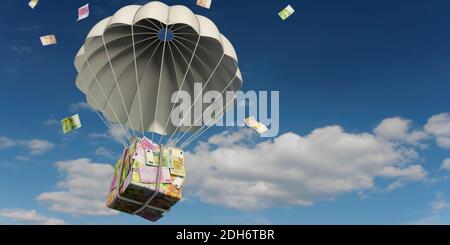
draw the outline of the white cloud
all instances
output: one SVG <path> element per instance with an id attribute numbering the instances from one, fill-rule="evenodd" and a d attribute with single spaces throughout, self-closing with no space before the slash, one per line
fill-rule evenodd
<path id="1" fill-rule="evenodd" d="M 125 139 L 127 139 L 127 129 L 126 129 L 121 125 L 113 124 L 111 128 L 108 131 L 109 135 L 115 140 L 119 142 L 121 137 Z"/>
<path id="2" fill-rule="evenodd" d="M 278 206 L 295 205 L 309 205 L 321 200 L 330 200 L 341 194 L 370 189 L 375 187 L 375 178 L 384 178 L 396 181 L 418 181 L 425 177 L 426 173 L 420 165 L 410 165 L 419 156 L 413 148 L 395 144 L 369 133 L 356 134 L 344 132 L 340 126 L 330 126 L 316 129 L 306 136 L 301 136 L 294 133 L 286 133 L 276 138 L 249 145 L 238 143 L 244 139 L 248 139 L 247 131 L 229 132 L 213 136 L 206 142 L 200 142 L 193 152 L 186 152 L 186 158 L 189 162 L 186 166 L 190 175 L 187 185 L 192 185 L 186 189 L 194 190 L 193 194 L 205 202 L 218 204 L 233 208 L 249 210 Z"/>
<path id="3" fill-rule="evenodd" d="M 117 214 L 117 212 L 107 208 L 105 202 L 114 168 L 109 164 L 94 163 L 89 159 L 82 158 L 77 160 L 60 161 L 56 163 L 56 168 L 65 176 L 57 185 L 58 191 L 52 192 L 44 192 L 37 197 L 37 200 L 44 202 L 49 203 L 52 210 L 58 211 L 75 215 L 112 215 Z"/>
<path id="4" fill-rule="evenodd" d="M 55 119 L 49 119 L 43 122 L 43 124 L 47 126 L 51 126 L 60 124 L 60 121 L 59 121 Z"/>
<path id="5" fill-rule="evenodd" d="M 18 155 L 20 156 L 16 156 L 16 159 L 20 161 L 26 161 L 30 160 L 30 156 Z"/>
<path id="6" fill-rule="evenodd" d="M 244 128 L 237 134 L 231 134 L 227 131 L 222 132 L 222 133 L 211 136 L 208 140 L 208 143 L 215 145 L 226 146 L 231 146 L 236 144 L 240 145 L 245 144 L 254 143 L 253 133 L 254 133 L 252 129 Z"/>
<path id="7" fill-rule="evenodd" d="M 435 185 L 439 183 L 448 181 L 449 177 L 450 176 L 438 176 L 434 177 L 428 177 L 423 180 L 423 183 L 429 185 Z"/>
<path id="8" fill-rule="evenodd" d="M 106 158 L 112 159 L 116 157 L 116 154 L 115 154 L 109 150 L 103 147 L 100 147 L 96 149 L 95 153 L 98 157 L 99 156 Z"/>
<path id="9" fill-rule="evenodd" d="M 441 211 L 450 207 L 450 203 L 447 202 L 444 198 L 442 193 L 440 192 L 439 191 L 436 195 L 436 199 L 433 201 L 432 201 L 430 205 L 432 210 L 432 213 L 437 213 Z"/>
<path id="10" fill-rule="evenodd" d="M 62 219 L 52 218 L 44 216 L 38 214 L 36 210 L 32 209 L 33 210 L 15 209 L 0 209 L 0 217 L 3 217 L 13 221 L 23 222 L 27 224 L 51 225 L 64 225 L 65 223 Z"/>
<path id="11" fill-rule="evenodd" d="M 22 143 L 21 144 L 25 146 L 31 151 L 30 154 L 33 155 L 39 155 L 53 148 L 54 146 L 54 144 L 46 140 L 32 139 L 34 140 L 25 141 Z"/>
<path id="12" fill-rule="evenodd" d="M 421 165 L 412 165 L 404 168 L 399 168 L 392 166 L 385 167 L 381 170 L 380 175 L 380 176 L 388 178 L 397 178 L 406 181 L 417 181 L 421 180 L 425 178 L 427 174 L 425 170 L 423 169 Z"/>
<path id="13" fill-rule="evenodd" d="M 69 105 L 69 111 L 74 112 L 78 112 L 82 110 L 93 110 L 90 105 L 86 102 L 80 101 L 82 102 L 73 103 Z"/>
<path id="14" fill-rule="evenodd" d="M 446 170 L 450 171 L 450 158 L 448 158 L 444 160 L 440 168 L 440 169 L 445 170 Z"/>
<path id="15" fill-rule="evenodd" d="M 31 52 L 32 50 L 32 48 L 28 46 L 22 45 L 12 45 L 11 47 L 10 45 L 10 50 L 11 50 L 16 53 L 19 54 L 27 54 Z"/>
<path id="16" fill-rule="evenodd" d="M 40 28 L 36 25 L 33 25 L 29 26 L 25 26 L 16 28 L 19 30 L 17 31 L 30 31 L 37 30 Z"/>
<path id="17" fill-rule="evenodd" d="M 47 120 L 43 122 L 44 125 L 49 126 L 57 125 L 61 123 L 59 119 L 58 121 L 55 117 L 55 115 L 51 115 L 50 119 Z"/>
<path id="18" fill-rule="evenodd" d="M 386 192 L 392 192 L 392 191 L 397 189 L 405 185 L 404 184 L 402 181 L 397 181 L 399 180 L 395 181 L 388 185 L 386 189 Z"/>
<path id="19" fill-rule="evenodd" d="M 95 132 L 91 133 L 87 136 L 90 138 L 95 139 L 102 138 L 109 139 L 109 135 L 106 133 L 102 133 Z"/>
<path id="20" fill-rule="evenodd" d="M 425 131 L 435 136 L 436 138 L 437 145 L 443 148 L 445 148 L 450 149 L 450 114 L 448 113 L 442 113 L 433 116 L 429 119 L 427 123 L 424 127 Z"/>
<path id="21" fill-rule="evenodd" d="M 122 137 L 125 141 L 128 138 L 127 133 L 129 133 L 122 125 L 114 124 L 112 126 L 107 132 L 101 133 L 94 132 L 89 134 L 88 137 L 93 138 L 91 139 L 96 139 L 100 138 L 109 139 L 113 140 L 119 143 L 121 143 L 121 139 Z"/>
<path id="22" fill-rule="evenodd" d="M 0 136 L 0 149 L 4 149 L 14 147 L 21 146 L 19 147 L 24 147 L 29 150 L 29 155 L 39 155 L 44 153 L 54 148 L 54 144 L 46 140 L 37 139 L 25 140 L 17 140 L 2 136 Z"/>
<path id="23" fill-rule="evenodd" d="M 427 133 L 423 131 L 417 130 L 412 130 L 412 121 L 410 120 L 404 119 L 400 117 L 394 117 L 385 119 L 374 129 L 374 133 L 380 137 L 390 141 L 403 143 L 414 144 L 419 144 L 420 142 L 428 137 Z"/>
<path id="24" fill-rule="evenodd" d="M 7 137 L 1 136 L 0 137 L 0 149 L 3 149 L 12 147 L 16 145 L 16 141 Z"/>
<path id="25" fill-rule="evenodd" d="M 391 183 L 386 187 L 385 191 L 389 193 L 399 188 L 404 186 L 408 182 L 414 182 L 422 180 L 425 181 L 427 176 L 427 173 L 424 168 L 420 165 L 410 165 L 403 168 L 400 168 L 392 166 L 385 167 L 381 170 L 380 177 L 388 178 L 392 178 L 397 179 Z"/>

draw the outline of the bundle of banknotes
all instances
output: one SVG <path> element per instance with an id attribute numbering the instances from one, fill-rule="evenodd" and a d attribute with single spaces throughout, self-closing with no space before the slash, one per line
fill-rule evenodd
<path id="1" fill-rule="evenodd" d="M 151 221 L 155 221 L 159 219 L 176 203 L 181 199 L 182 193 L 182 188 L 185 178 L 185 172 L 183 151 L 179 149 L 160 145 L 153 143 L 149 138 L 133 138 L 129 148 L 124 150 L 122 157 L 117 161 L 106 204 L 107 207 L 127 213 L 131 214 L 135 214 Z"/>

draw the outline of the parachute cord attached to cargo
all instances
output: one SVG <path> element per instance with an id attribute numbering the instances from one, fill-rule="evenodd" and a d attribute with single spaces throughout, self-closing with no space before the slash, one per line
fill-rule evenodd
<path id="1" fill-rule="evenodd" d="M 204 123 L 200 129 L 190 136 L 187 140 L 180 144 L 182 149 L 188 146 L 192 141 L 193 140 L 198 138 L 199 137 L 208 130 L 211 126 L 207 125 L 211 122 L 211 118 L 208 122 Z M 230 86 L 237 76 L 237 73 L 228 83 L 221 93 L 221 97 L 222 96 L 229 86 Z M 222 110 L 218 113 L 223 115 L 223 112 L 225 112 L 227 107 L 231 104 L 231 102 L 235 102 L 233 98 L 224 108 L 220 109 Z M 177 145 L 178 143 L 186 134 L 193 126 L 191 126 L 180 138 L 176 140 L 174 144 Z M 200 119 L 204 118 L 201 116 L 197 118 L 197 120 L 192 124 L 195 125 Z M 217 116 L 216 121 L 221 118 L 221 116 Z M 207 129 L 202 132 L 200 131 L 205 128 Z M 193 138 L 192 140 L 188 142 L 191 138 Z"/>
<path id="2" fill-rule="evenodd" d="M 128 130 L 125 129 L 123 125 L 120 124 L 120 121 L 114 109 L 108 100 L 108 99 L 103 89 L 103 88 L 98 81 L 96 75 L 93 71 L 87 58 L 85 54 L 83 54 L 86 63 L 93 76 L 95 81 L 96 81 L 97 85 L 100 89 L 106 101 L 114 115 L 116 119 L 119 126 L 128 138 L 132 138 L 131 137 L 129 134 Z M 126 140 L 123 140 L 122 136 L 119 134 L 119 135 L 124 142 L 127 147 L 128 145 Z M 107 118 L 106 116 L 105 118 Z"/>
<path id="3" fill-rule="evenodd" d="M 142 106 L 141 103 L 141 96 L 139 84 L 139 79 L 137 67 L 136 52 L 135 44 L 134 29 L 134 25 L 131 25 L 132 38 L 132 42 L 134 61 L 135 71 L 136 79 L 136 83 L 138 92 L 138 96 L 139 106 L 141 118 L 141 128 L 143 137 L 145 137 L 145 132 L 143 120 Z"/>
<path id="4" fill-rule="evenodd" d="M 103 117 L 98 111 L 94 109 L 95 112 L 106 126 L 109 130 L 110 131 L 112 131 L 112 127 L 113 129 L 111 122 L 106 118 L 108 117 L 103 118 Z M 124 139 L 119 135 L 120 136 L 119 139 L 120 143 L 126 148 L 128 146 Z M 95 103 L 98 108 L 99 106 L 99 105 L 97 101 L 93 96 L 92 98 L 93 102 Z M 79 79 L 82 81 L 83 81 L 83 78 L 82 80 L 81 75 L 79 75 Z M 85 84 L 85 82 L 81 82 L 83 83 L 81 84 Z M 86 91 L 88 91 L 87 89 Z"/>
<path id="5" fill-rule="evenodd" d="M 117 87 L 118 91 L 124 107 L 125 111 L 127 115 L 127 118 L 129 118 L 129 113 L 127 108 L 123 97 L 122 92 L 118 83 L 117 76 L 116 78 L 116 73 L 113 67 L 106 43 L 104 37 L 104 35 L 102 35 L 102 40 L 105 48 L 107 59 L 108 57 L 108 62 L 110 65 L 111 70 Z M 133 130 L 133 136 L 137 136 L 136 135 L 132 122 L 130 121 L 132 132 Z"/>
<path id="6" fill-rule="evenodd" d="M 162 74 L 163 73 L 164 61 L 166 45 L 167 41 L 166 42 L 168 27 L 167 23 L 164 29 L 165 29 L 165 33 L 163 46 L 163 50 L 162 54 L 160 70 L 158 84 L 158 89 L 156 99 L 155 110 L 153 122 L 152 135 L 151 139 L 153 140 L 155 127 L 157 114 L 158 114 L 158 106 L 160 89 Z"/>
<path id="7" fill-rule="evenodd" d="M 182 89 L 188 73 L 189 73 L 192 62 L 195 56 L 196 51 L 199 44 L 199 43 L 201 36 L 199 35 L 192 55 L 185 73 L 177 94 L 175 101 L 178 101 L 179 96 L 181 89 Z M 165 124 L 164 131 L 166 130 L 170 117 L 168 117 Z M 176 104 L 176 103 L 173 103 L 173 105 L 171 110 L 172 112 L 174 108 Z M 163 137 L 160 137 L 159 145 L 161 143 Z"/>
<path id="8" fill-rule="evenodd" d="M 169 142 L 175 134 L 175 132 L 179 131 L 178 132 L 176 138 L 175 138 L 177 143 L 179 140 L 179 136 L 181 132 L 180 130 L 182 122 L 183 122 L 187 115 L 190 115 L 190 113 L 192 110 L 196 102 L 201 96 L 203 92 L 203 91 L 210 81 L 217 69 L 221 63 L 223 59 L 225 54 L 223 53 L 219 61 L 210 75 L 206 82 L 203 86 L 201 90 L 199 95 L 195 98 L 188 111 L 183 117 L 176 129 L 172 135 L 169 139 Z M 193 123 L 189 129 L 189 130 L 185 131 L 185 132 L 182 137 L 192 128 L 195 123 Z"/>

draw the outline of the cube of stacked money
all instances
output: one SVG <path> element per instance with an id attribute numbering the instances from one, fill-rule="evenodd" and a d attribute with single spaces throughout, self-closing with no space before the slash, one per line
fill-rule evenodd
<path id="1" fill-rule="evenodd" d="M 117 161 L 109 193 L 106 204 L 109 208 L 131 214 L 135 214 L 151 221 L 155 221 L 159 219 L 176 203 L 181 199 L 182 188 L 185 178 L 185 172 L 183 151 L 175 148 L 157 145 L 147 138 L 134 138 L 131 142 L 129 149 L 125 149 L 121 158 Z M 159 169 L 159 185 L 157 185 L 157 179 Z M 162 149 L 162 158 L 161 155 L 161 147 Z"/>

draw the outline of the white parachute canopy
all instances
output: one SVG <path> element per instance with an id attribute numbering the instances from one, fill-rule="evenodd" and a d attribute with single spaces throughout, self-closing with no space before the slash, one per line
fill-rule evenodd
<path id="1" fill-rule="evenodd" d="M 136 131 L 157 133 L 161 135 L 171 135 L 177 132 L 188 132 L 195 133 L 204 128 L 197 126 L 174 125 L 171 121 L 171 112 L 176 104 L 170 102 L 172 95 L 178 91 L 187 91 L 191 96 L 193 105 L 196 98 L 194 94 L 194 83 L 202 83 L 202 93 L 213 90 L 221 92 L 241 90 L 242 80 L 238 65 L 237 55 L 231 43 L 219 31 L 215 24 L 208 18 L 194 14 L 189 8 L 180 5 L 170 6 L 160 2 L 154 1 L 144 5 L 131 5 L 123 7 L 113 15 L 98 22 L 91 30 L 75 58 L 75 66 L 78 73 L 76 85 L 86 96 L 88 103 L 96 110 L 102 112 L 108 125 L 118 124 Z M 191 112 L 190 117 L 185 119 L 194 122 L 199 119 Z"/>

